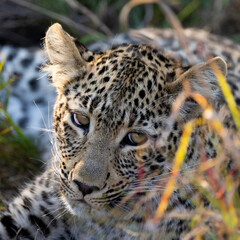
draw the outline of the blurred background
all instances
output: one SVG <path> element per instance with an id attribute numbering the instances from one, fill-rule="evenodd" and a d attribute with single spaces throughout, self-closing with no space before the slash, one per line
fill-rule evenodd
<path id="1" fill-rule="evenodd" d="M 65 29 L 71 33 L 80 36 L 80 40 L 85 43 L 89 43 L 96 40 L 100 40 L 125 30 L 120 23 L 119 18 L 120 13 L 125 5 L 130 1 L 126 0 L 91 0 L 93 1 L 85 0 L 0 0 L 0 20 L 1 24 L 0 37 L 0 44 L 10 44 L 16 46 L 28 47 L 33 46 L 40 46 L 42 37 L 43 38 L 46 30 L 53 22 L 59 22 L 64 25 Z M 237 42 L 240 42 L 240 0 L 169 0 L 165 2 L 175 14 L 185 28 L 188 27 L 203 28 L 210 32 L 221 35 L 227 36 Z M 135 0 L 136 3 L 144 3 L 133 8 L 128 16 L 129 27 L 134 28 L 138 28 L 152 26 L 164 28 L 170 27 L 164 13 L 157 4 L 147 4 L 148 0 Z"/>

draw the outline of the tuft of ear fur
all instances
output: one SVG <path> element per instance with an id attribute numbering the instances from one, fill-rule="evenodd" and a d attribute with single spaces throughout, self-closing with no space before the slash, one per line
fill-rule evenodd
<path id="1" fill-rule="evenodd" d="M 51 63 L 54 64 L 63 64 L 61 63 L 72 65 L 76 65 L 80 64 L 81 65 L 83 61 L 77 48 L 74 41 L 75 39 L 65 32 L 60 24 L 56 23 L 51 26 L 48 30 L 46 34 L 45 43 L 46 49 Z"/>
<path id="2" fill-rule="evenodd" d="M 196 92 L 200 94 L 205 97 L 209 104 L 216 108 L 217 108 L 219 104 L 223 103 L 224 99 L 220 88 L 218 84 L 218 80 L 216 76 L 216 72 L 220 71 L 225 77 L 227 72 L 227 64 L 223 59 L 219 57 L 215 57 L 204 63 L 200 63 L 193 66 L 183 73 L 172 82 L 166 84 L 166 89 L 169 94 L 177 96 L 182 92 L 184 88 L 192 92 Z M 200 112 L 202 111 L 199 105 L 194 101 L 188 99 L 185 103 L 181 108 L 180 115 L 186 119 L 193 118 L 199 116 Z"/>
<path id="3" fill-rule="evenodd" d="M 77 41 L 66 32 L 65 32 L 60 24 L 54 23 L 48 30 L 46 34 L 45 40 L 45 44 L 44 46 L 50 61 L 50 64 L 46 65 L 43 69 L 45 71 L 52 77 L 53 84 L 57 87 L 58 90 L 61 90 L 67 82 L 71 79 L 75 77 L 81 77 L 86 68 L 86 53 L 90 52 L 81 44 L 76 45 Z"/>

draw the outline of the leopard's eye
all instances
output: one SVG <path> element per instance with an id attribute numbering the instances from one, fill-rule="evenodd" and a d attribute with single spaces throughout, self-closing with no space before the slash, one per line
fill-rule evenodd
<path id="1" fill-rule="evenodd" d="M 133 144 L 140 145 L 146 142 L 147 140 L 147 135 L 142 133 L 139 133 L 133 132 L 128 134 L 129 139 Z"/>
<path id="2" fill-rule="evenodd" d="M 148 140 L 148 136 L 147 135 L 143 133 L 133 132 L 129 132 L 123 139 L 121 142 L 121 145 L 123 145 L 138 146 L 143 144 Z"/>
<path id="3" fill-rule="evenodd" d="M 84 129 L 88 128 L 90 123 L 90 119 L 85 115 L 80 113 L 73 113 L 71 117 L 72 121 L 77 127 L 84 128 Z"/>

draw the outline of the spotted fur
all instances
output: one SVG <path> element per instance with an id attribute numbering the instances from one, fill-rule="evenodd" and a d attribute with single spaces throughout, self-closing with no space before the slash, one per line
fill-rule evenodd
<path id="1" fill-rule="evenodd" d="M 204 96 L 217 112 L 223 111 L 225 103 L 212 67 L 214 64 L 225 76 L 227 69 L 225 61 L 220 56 L 188 67 L 190 60 L 179 53 L 165 52 L 158 47 L 139 44 L 119 45 L 98 53 L 89 50 L 65 32 L 59 24 L 55 24 L 46 32 L 45 47 L 50 62 L 43 68 L 50 76 L 58 94 L 54 109 L 54 126 L 56 137 L 56 151 L 53 164 L 48 166 L 45 172 L 32 183 L 16 198 L 10 203 L 7 211 L 1 214 L 0 239 L 159 239 L 180 239 L 189 229 L 189 222 L 173 218 L 163 218 L 155 231 L 149 228 L 149 221 L 153 217 L 171 171 L 172 162 L 177 149 L 184 124 L 188 121 L 202 115 L 202 109 L 196 102 L 189 98 L 182 104 L 177 115 L 171 120 L 171 109 L 178 96 L 187 88 Z M 217 154 L 213 146 L 212 134 L 206 126 L 194 129 L 182 169 L 184 172 L 195 167 L 199 160 L 199 150 L 195 145 L 200 144 L 205 151 L 207 158 L 214 158 Z M 195 192 L 191 185 L 184 184 L 179 176 L 178 186 L 169 202 L 168 211 L 174 209 L 180 212 L 184 210 L 190 211 L 195 208 L 193 200 Z M 231 81 L 238 77 L 237 67 L 230 67 L 228 78 L 232 86 L 236 86 L 234 93 L 239 91 L 239 83 Z M 147 136 L 147 140 L 140 145 L 134 144 L 129 137 L 129 133 L 139 133 Z M 189 47 L 195 46 L 195 63 L 211 54 L 206 49 L 202 49 L 198 55 L 197 46 L 195 39 Z M 76 125 L 76 114 L 88 117 L 89 125 Z M 166 33 L 164 40 L 160 39 L 163 49 L 164 41 L 172 43 L 170 50 L 176 49 L 174 36 L 168 37 Z M 146 31 L 133 32 L 132 36 L 146 42 Z M 231 65 L 231 60 L 236 63 L 234 55 L 231 59 L 226 59 Z M 217 46 L 209 42 L 210 50 Z M 223 41 L 227 48 L 232 43 Z M 238 103 L 238 94 L 234 94 Z M 212 52 L 213 57 L 217 53 Z"/>

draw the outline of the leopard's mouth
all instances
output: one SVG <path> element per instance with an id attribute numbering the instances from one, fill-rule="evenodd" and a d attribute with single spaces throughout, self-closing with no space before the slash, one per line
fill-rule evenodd
<path id="1" fill-rule="evenodd" d="M 97 187 L 90 187 L 83 183 L 79 182 L 78 183 L 73 185 L 73 186 L 68 183 L 64 178 L 60 177 L 60 182 L 61 192 L 63 193 L 64 197 L 71 201 L 69 202 L 74 202 L 74 206 L 75 205 L 78 203 L 87 204 L 88 206 L 92 206 L 91 205 L 89 201 L 89 197 L 92 195 L 99 194 L 101 190 Z"/>
<path id="2" fill-rule="evenodd" d="M 106 185 L 101 189 L 97 187 L 90 187 L 83 183 L 79 182 L 77 183 L 75 182 L 73 186 L 66 181 L 66 179 L 61 178 L 61 187 L 63 191 L 64 198 L 65 198 L 67 203 L 72 207 L 76 208 L 80 208 L 85 207 L 97 210 L 101 210 L 106 209 L 104 210 L 110 211 L 114 209 L 115 207 L 125 205 L 130 201 L 130 202 L 138 200 L 138 199 L 135 194 L 131 195 L 130 199 L 125 195 L 127 195 L 125 191 L 118 191 L 114 193 L 108 193 Z M 73 188 L 74 185 L 74 190 Z"/>
<path id="3" fill-rule="evenodd" d="M 64 179 L 60 178 L 61 179 L 60 182 L 61 193 L 64 200 L 63 202 L 66 204 L 68 210 L 69 208 L 70 212 L 74 214 L 74 215 L 79 212 L 80 213 L 76 215 L 81 215 L 82 211 L 89 211 L 92 207 L 84 198 L 83 194 L 82 193 L 78 191 L 74 191 Z"/>

